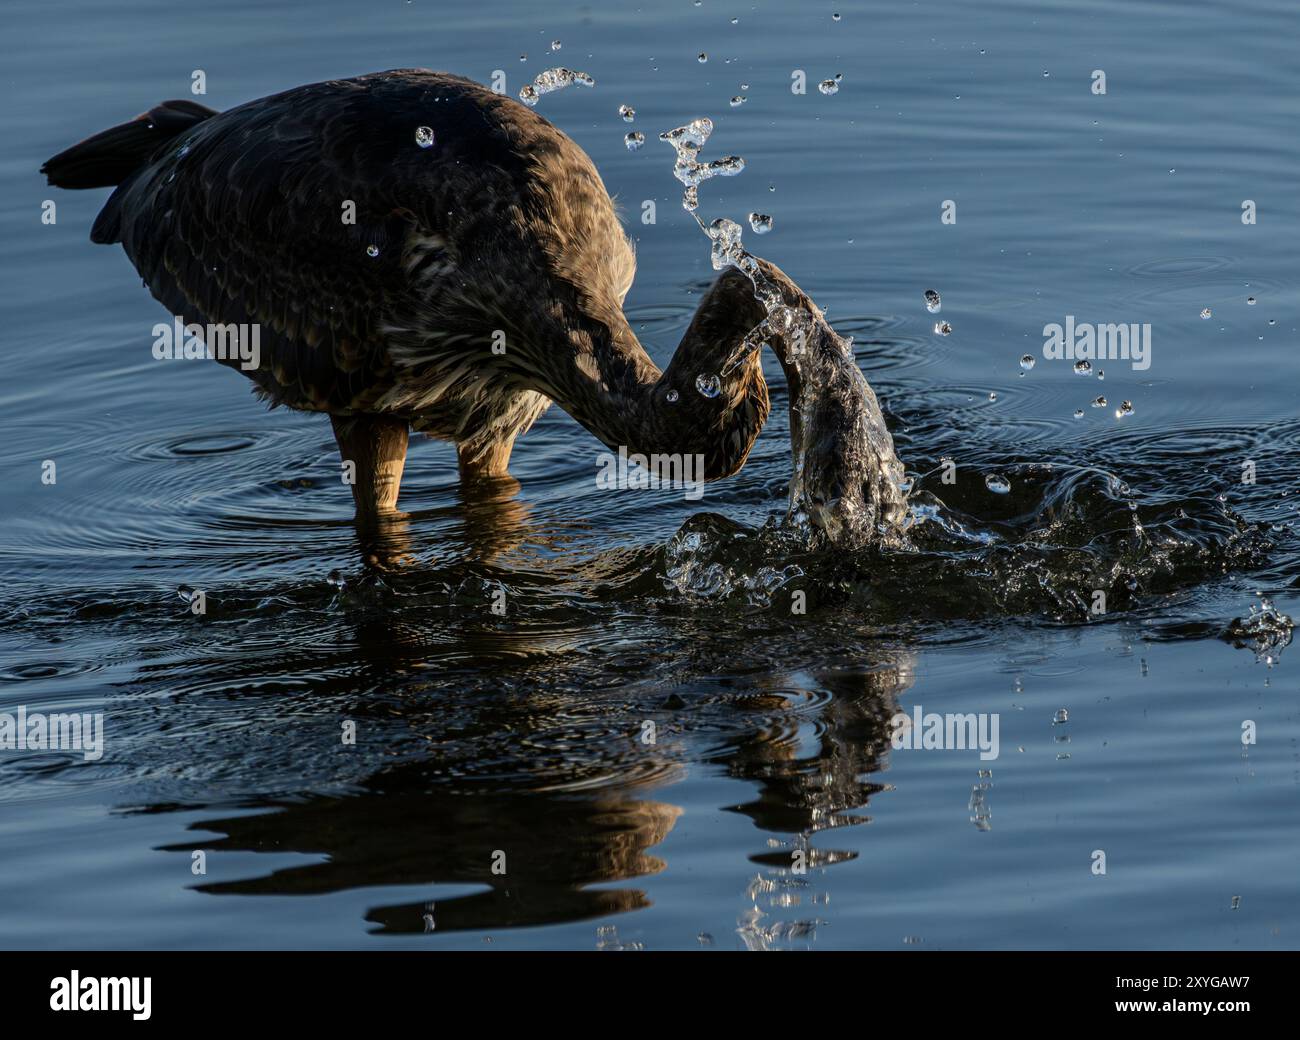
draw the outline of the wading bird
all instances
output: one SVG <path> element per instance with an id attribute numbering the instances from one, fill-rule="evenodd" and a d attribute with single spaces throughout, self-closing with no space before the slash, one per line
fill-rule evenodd
<path id="1" fill-rule="evenodd" d="M 666 370 L 660 371 L 637 340 L 621 308 L 634 276 L 634 253 L 596 168 L 582 149 L 533 110 L 466 79 L 423 70 L 397 70 L 303 86 L 219 113 L 190 101 L 170 101 L 53 156 L 42 169 L 51 184 L 66 188 L 116 187 L 90 233 L 94 243 L 120 243 L 155 298 L 186 323 L 260 326 L 260 363 L 244 372 L 269 404 L 329 414 L 342 457 L 355 465 L 354 500 L 360 521 L 395 513 L 410 429 L 455 442 L 463 481 L 505 475 L 515 439 L 554 401 L 610 449 L 650 456 L 703 456 L 705 480 L 727 477 L 741 469 L 770 409 L 757 351 L 725 371 L 715 395 L 713 383 L 744 336 L 766 316 L 746 276 L 726 270 L 705 296 Z M 812 306 L 788 277 L 763 262 L 792 304 Z"/>

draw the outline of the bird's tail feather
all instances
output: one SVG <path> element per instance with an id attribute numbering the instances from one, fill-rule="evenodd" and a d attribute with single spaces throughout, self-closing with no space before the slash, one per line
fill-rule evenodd
<path id="1" fill-rule="evenodd" d="M 169 100 L 130 121 L 100 132 L 52 157 L 41 168 L 50 185 L 71 189 L 83 189 L 116 186 L 147 160 L 157 149 L 188 129 L 216 113 L 212 108 L 187 100 Z"/>

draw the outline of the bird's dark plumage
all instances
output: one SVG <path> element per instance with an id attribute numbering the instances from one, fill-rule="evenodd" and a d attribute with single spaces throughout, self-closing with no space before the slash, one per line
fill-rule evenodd
<path id="1" fill-rule="evenodd" d="M 260 324 L 261 366 L 246 373 L 269 402 L 333 415 L 409 425 L 457 443 L 464 463 L 480 457 L 508 458 L 512 441 L 554 400 L 607 445 L 635 451 L 704 455 L 707 480 L 739 470 L 768 413 L 768 395 L 756 356 L 728 374 L 717 398 L 696 393 L 696 378 L 719 373 L 737 342 L 763 317 L 744 276 L 724 273 L 703 301 L 670 366 L 661 373 L 638 343 L 621 310 L 636 267 L 633 252 L 594 164 L 576 144 L 533 110 L 463 78 L 420 70 L 400 70 L 304 86 L 217 113 L 190 102 L 169 102 L 68 150 L 45 165 L 51 183 L 74 187 L 119 182 L 93 227 L 95 242 L 120 242 L 154 296 L 186 323 Z M 432 146 L 416 141 L 421 127 L 432 129 Z"/>

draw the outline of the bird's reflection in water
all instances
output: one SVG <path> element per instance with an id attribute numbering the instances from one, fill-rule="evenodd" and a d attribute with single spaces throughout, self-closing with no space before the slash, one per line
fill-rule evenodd
<path id="1" fill-rule="evenodd" d="M 648 906 L 647 894 L 637 887 L 588 888 L 597 884 L 628 881 L 664 870 L 664 862 L 647 851 L 664 840 L 681 810 L 672 805 L 609 793 L 589 799 L 558 795 L 408 789 L 423 782 L 397 769 L 372 777 L 363 793 L 282 805 L 268 813 L 205 821 L 201 828 L 225 835 L 207 846 L 219 854 L 226 851 L 295 852 L 325 857 L 321 862 L 279 870 L 257 878 L 200 884 L 197 890 L 216 895 L 316 895 L 376 886 L 454 884 L 474 885 L 478 891 L 437 901 L 376 905 L 365 914 L 374 934 L 416 934 L 424 932 L 486 931 L 595 918 Z M 189 852 L 190 844 L 171 846 L 172 851 Z"/>
<path id="2" fill-rule="evenodd" d="M 814 883 L 826 867 L 855 858 L 857 853 L 812 844 L 815 834 L 869 821 L 858 812 L 886 785 L 866 778 L 881 771 L 889 748 L 890 720 L 898 709 L 897 697 L 913 683 L 914 656 L 895 651 L 874 667 L 822 673 L 814 679 L 830 697 L 821 707 L 812 736 L 804 743 L 796 733 L 781 741 L 759 733 L 738 738 L 726 758 L 730 775 L 757 783 L 758 797 L 731 810 L 751 817 L 759 828 L 788 838 L 769 838 L 768 849 L 750 857 L 763 868 L 752 879 L 745 892 L 751 904 L 738 919 L 736 932 L 747 949 L 769 949 L 788 944 L 813 942 L 829 899 Z"/>
<path id="3" fill-rule="evenodd" d="M 473 561 L 488 562 L 516 547 L 527 537 L 531 529 L 529 506 L 520 498 L 521 484 L 511 476 L 479 478 L 456 485 L 457 502 L 452 506 L 412 513 L 400 512 L 369 519 L 359 518 L 355 521 L 356 543 L 362 564 L 380 571 L 400 570 L 417 564 L 420 553 L 420 529 L 424 529 L 431 545 L 436 539 L 441 551 Z M 429 520 L 451 524 L 435 538 L 429 530 Z"/>
<path id="4" fill-rule="evenodd" d="M 642 879 L 666 868 L 663 843 L 681 811 L 672 802 L 672 783 L 700 760 L 751 786 L 753 796 L 731 808 L 771 835 L 768 845 L 737 866 L 738 890 L 754 877 L 738 936 L 752 948 L 811 940 L 824 907 L 814 886 L 823 869 L 850 856 L 816 842 L 817 834 L 851 822 L 876 792 L 896 696 L 911 683 L 911 655 L 846 633 L 852 647 L 806 671 L 772 670 L 771 661 L 809 660 L 805 626 L 774 627 L 756 642 L 740 619 L 732 636 L 702 638 L 696 614 L 677 605 L 653 616 L 658 638 L 628 641 L 608 621 L 628 583 L 640 590 L 655 579 L 639 554 L 573 552 L 580 528 L 534 521 L 509 481 L 476 490 L 442 517 L 439 560 L 408 562 L 389 572 L 366 569 L 368 585 L 350 578 L 329 606 L 330 640 L 306 639 L 299 655 L 214 655 L 210 661 L 189 660 L 190 682 L 227 697 L 226 717 L 279 718 L 277 703 L 257 691 L 305 687 L 277 739 L 293 742 L 292 762 L 269 746 L 242 766 L 225 744 L 213 769 L 248 779 L 222 803 L 266 810 L 253 816 L 225 811 L 194 826 L 218 834 L 213 850 L 311 855 L 314 861 L 240 879 L 203 879 L 196 889 L 213 896 L 307 895 L 386 886 L 463 886 L 467 891 L 369 907 L 364 916 L 377 934 L 479 932 L 603 917 L 650 905 Z M 498 578 L 526 593 L 504 618 L 493 613 L 487 591 Z M 364 738 L 340 760 L 338 720 L 353 719 Z M 611 600 L 574 604 L 572 587 L 613 589 Z M 711 680 L 744 659 L 753 679 Z M 659 740 L 647 745 L 637 738 L 646 719 L 657 720 Z M 504 853 L 504 873 L 493 873 L 495 854 Z M 194 839 L 173 847 L 189 854 Z"/>
<path id="5" fill-rule="evenodd" d="M 211 895 L 313 895 L 384 886 L 466 885 L 472 890 L 426 901 L 372 904 L 364 915 L 374 934 L 478 932 L 600 918 L 650 906 L 646 889 L 633 882 L 666 869 L 665 858 L 652 851 L 667 838 L 682 810 L 670 802 L 671 785 L 707 743 L 709 762 L 757 789 L 754 799 L 726 808 L 749 817 L 772 838 L 749 858 L 760 867 L 744 891 L 750 900 L 735 929 L 743 946 L 759 949 L 810 943 L 829 909 L 816 881 L 827 867 L 853 855 L 814 843 L 820 833 L 864 820 L 859 811 L 883 786 L 869 778 L 882 768 L 896 695 L 911 682 L 912 660 L 906 653 L 876 654 L 873 666 L 827 673 L 770 675 L 753 687 L 704 705 L 664 709 L 660 693 L 649 703 L 639 687 L 614 688 L 605 717 L 583 729 L 566 693 L 540 684 L 530 693 L 518 685 L 507 695 L 479 689 L 472 697 L 407 697 L 372 707 L 352 704 L 348 712 L 368 726 L 382 718 L 416 736 L 428 750 L 384 766 L 344 793 L 247 801 L 267 811 L 254 815 L 225 814 L 193 826 L 222 836 L 204 844 L 218 861 L 223 851 L 309 855 L 316 861 L 242 879 L 203 881 L 195 889 Z M 640 719 L 661 719 L 660 742 L 648 747 L 635 738 Z M 193 838 L 168 850 L 190 854 Z M 613 943 L 606 925 L 598 944 L 609 949 Z M 809 702 L 800 686 L 816 688 L 817 701 Z"/>

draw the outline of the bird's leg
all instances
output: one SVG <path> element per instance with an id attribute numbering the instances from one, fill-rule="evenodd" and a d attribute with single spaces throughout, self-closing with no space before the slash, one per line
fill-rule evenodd
<path id="1" fill-rule="evenodd" d="M 409 431 L 407 420 L 384 416 L 363 414 L 350 416 L 330 415 L 345 470 L 345 476 L 352 476 L 352 488 L 358 521 L 367 522 L 395 513 L 407 448 Z"/>
<path id="2" fill-rule="evenodd" d="M 471 458 L 462 445 L 458 444 L 457 448 L 460 477 L 463 482 L 470 482 L 486 478 L 509 477 L 508 467 L 513 447 L 514 440 L 513 436 L 496 441 L 490 445 L 486 451 L 475 458 Z"/>

